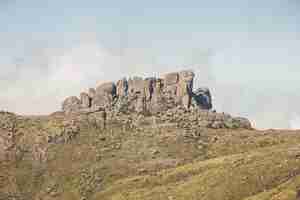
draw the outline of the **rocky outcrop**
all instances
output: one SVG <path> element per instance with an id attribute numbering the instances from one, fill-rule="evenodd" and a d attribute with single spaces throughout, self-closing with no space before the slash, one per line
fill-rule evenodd
<path id="1" fill-rule="evenodd" d="M 62 109 L 65 113 L 69 114 L 70 113 L 79 112 L 82 107 L 81 108 L 81 103 L 80 98 L 79 100 L 76 96 L 73 96 L 66 98 L 62 105 Z"/>
<path id="2" fill-rule="evenodd" d="M 91 99 L 90 97 L 87 93 L 83 92 L 80 94 L 81 106 L 83 108 L 90 108 L 91 106 L 91 101 L 92 97 Z"/>
<path id="3" fill-rule="evenodd" d="M 53 144 L 62 144 L 67 143 L 74 139 L 80 131 L 80 126 L 87 126 L 88 121 L 91 124 L 83 115 L 76 116 L 70 115 L 71 116 L 58 113 L 49 116 L 37 117 L 28 117 L 15 115 L 14 113 L 4 112 L 0 111 L 0 161 L 15 161 L 25 159 L 29 159 L 33 161 L 38 161 L 35 163 L 42 163 L 47 161 L 48 157 L 48 148 Z"/>
<path id="4" fill-rule="evenodd" d="M 193 94 L 192 102 L 191 102 L 194 107 L 198 106 L 199 107 L 203 109 L 211 109 L 212 107 L 212 99 L 210 91 L 208 88 L 198 88 Z"/>
<path id="5" fill-rule="evenodd" d="M 93 88 L 89 88 L 88 95 L 90 98 L 90 100 L 94 99 L 96 95 L 96 90 Z"/>
<path id="6" fill-rule="evenodd" d="M 162 113 L 157 117 L 162 123 L 166 124 L 173 123 L 177 124 L 178 127 L 192 130 L 196 130 L 200 127 L 211 128 L 216 129 L 227 128 L 231 129 L 240 128 L 251 129 L 251 124 L 249 120 L 245 118 L 237 117 L 232 117 L 231 115 L 223 113 L 219 113 L 212 111 L 208 110 L 196 109 L 187 109 L 183 107 L 176 107 L 178 108 L 171 109 L 164 113 Z"/>
<path id="7" fill-rule="evenodd" d="M 169 73 L 160 78 L 150 77 L 147 78 L 135 77 L 128 79 L 124 78 L 116 82 L 109 82 L 101 84 L 95 89 L 91 88 L 88 93 L 81 93 L 80 98 L 74 97 L 67 98 L 63 103 L 63 110 L 66 114 L 88 112 L 92 113 L 101 111 L 107 113 L 107 115 L 116 117 L 120 114 L 130 115 L 157 116 L 167 119 L 166 123 L 174 121 L 180 124 L 184 123 L 188 126 L 196 126 L 214 128 L 251 128 L 250 122 L 246 119 L 241 118 L 237 119 L 227 115 L 221 115 L 211 111 L 212 107 L 212 97 L 209 89 L 205 87 L 194 89 L 193 85 L 195 74 L 191 71 L 187 70 L 185 71 Z M 198 119 L 189 121 L 190 117 Z M 187 115 L 183 113 L 188 113 Z"/>
<path id="8" fill-rule="evenodd" d="M 124 79 L 118 81 L 116 86 L 116 90 L 117 96 L 121 97 L 126 96 L 127 96 L 128 92 L 128 82 L 126 78 L 122 78 Z"/>
<path id="9" fill-rule="evenodd" d="M 68 97 L 63 103 L 63 111 L 67 113 L 75 113 L 88 110 L 93 111 L 101 109 L 110 110 L 118 110 L 122 112 L 130 111 L 144 114 L 153 113 L 151 114 L 162 112 L 175 107 L 181 105 L 188 109 L 191 107 L 197 107 L 201 109 L 211 109 L 212 105 L 210 93 L 208 89 L 204 90 L 202 89 L 193 91 L 193 87 L 194 73 L 191 71 L 183 71 L 179 72 L 175 72 L 167 74 L 163 78 L 147 77 L 149 78 L 134 77 L 129 79 L 123 78 L 115 83 L 111 82 L 104 83 L 98 86 L 96 89 L 90 88 L 88 93 L 84 92 L 80 94 L 80 100 L 76 97 Z"/>

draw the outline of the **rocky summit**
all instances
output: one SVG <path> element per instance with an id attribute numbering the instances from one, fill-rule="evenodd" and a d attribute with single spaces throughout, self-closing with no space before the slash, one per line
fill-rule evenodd
<path id="1" fill-rule="evenodd" d="M 84 92 L 81 93 L 79 98 L 73 96 L 66 99 L 63 103 L 62 107 L 64 112 L 68 113 L 81 112 L 92 112 L 100 110 L 105 110 L 121 112 L 134 112 L 144 114 L 154 114 L 163 112 L 174 107 L 181 106 L 187 109 L 196 108 L 208 110 L 212 108 L 212 98 L 209 89 L 205 88 L 199 88 L 194 91 L 193 89 L 194 73 L 191 71 L 182 71 L 167 74 L 162 78 L 149 77 L 144 79 L 140 77 L 135 77 L 128 79 L 124 78 L 116 82 L 117 83 L 111 82 L 104 83 L 95 88 L 90 88 L 88 93 Z"/>
<path id="2" fill-rule="evenodd" d="M 160 121 L 169 123 L 173 122 L 185 126 L 200 127 L 223 128 L 251 128 L 251 123 L 247 119 L 239 117 L 235 118 L 227 114 L 212 112 L 212 98 L 210 90 L 206 87 L 193 89 L 195 75 L 193 71 L 185 70 L 187 71 L 176 72 L 165 74 L 163 78 L 149 77 L 148 78 L 134 77 L 128 79 L 124 78 L 116 82 L 107 82 L 100 85 L 95 89 L 91 88 L 87 92 L 82 92 L 79 97 L 73 96 L 66 98 L 62 105 L 62 109 L 65 114 L 88 113 L 103 112 L 104 117 L 111 119 L 125 117 L 126 115 L 139 116 L 139 118 L 148 118 L 151 116 L 157 120 L 154 121 Z"/>

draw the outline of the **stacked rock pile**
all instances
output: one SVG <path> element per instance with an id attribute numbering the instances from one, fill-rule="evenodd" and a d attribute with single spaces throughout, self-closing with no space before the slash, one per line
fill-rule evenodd
<path id="1" fill-rule="evenodd" d="M 112 82 L 104 83 L 95 88 L 89 88 L 88 93 L 82 92 L 80 98 L 73 96 L 66 99 L 62 105 L 62 109 L 65 114 L 96 113 L 96 118 L 101 119 L 104 127 L 107 120 L 116 121 L 127 124 L 140 124 L 136 121 L 142 121 L 148 117 L 155 117 L 155 123 L 161 124 L 172 123 L 176 123 L 179 127 L 188 128 L 206 127 L 211 128 L 252 128 L 249 120 L 242 118 L 234 118 L 227 114 L 211 111 L 212 107 L 212 98 L 209 88 L 199 88 L 194 90 L 193 86 L 195 74 L 191 71 L 183 71 L 166 74 L 163 78 L 148 77 L 144 79 L 140 77 L 134 77 L 129 79 L 123 78 L 116 83 Z M 152 121 L 147 119 L 146 121 Z"/>

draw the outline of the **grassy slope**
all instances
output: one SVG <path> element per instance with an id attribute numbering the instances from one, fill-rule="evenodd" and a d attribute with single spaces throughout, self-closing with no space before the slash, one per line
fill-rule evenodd
<path id="1" fill-rule="evenodd" d="M 38 163 L 26 160 L 11 164 L 0 163 L 0 199 L 8 200 L 8 194 L 17 194 L 27 200 L 41 199 L 46 200 L 79 200 L 84 197 L 91 200 L 120 199 L 151 199 L 155 200 L 199 199 L 220 200 L 228 199 L 255 200 L 280 199 L 295 200 L 300 186 L 300 132 L 294 131 L 284 131 L 226 130 L 218 130 L 206 129 L 198 130 L 197 134 L 186 132 L 185 130 L 172 127 L 165 127 L 156 129 L 146 128 L 139 130 L 124 129 L 119 127 L 111 128 L 107 130 L 100 130 L 94 127 L 84 126 L 76 138 L 65 144 L 50 145 L 48 154 L 50 159 L 45 163 Z M 22 134 L 28 134 L 27 140 L 33 140 L 37 133 L 41 134 L 45 130 L 54 133 L 59 132 L 61 124 L 59 120 L 38 122 L 33 119 L 22 123 Z"/>
<path id="2" fill-rule="evenodd" d="M 183 199 L 196 199 L 211 200 L 226 199 L 231 200 L 238 199 L 242 199 L 273 188 L 278 186 L 282 183 L 296 176 L 300 173 L 300 159 L 296 157 L 300 155 L 300 147 L 286 147 L 281 147 L 264 149 L 256 152 L 240 154 L 212 159 L 182 166 L 175 169 L 160 172 L 153 176 L 143 176 L 135 177 L 118 181 L 103 191 L 98 193 L 94 199 Z M 296 191 L 290 190 L 286 190 L 293 195 L 295 198 Z M 261 199 L 258 195 L 257 199 Z"/>
<path id="3" fill-rule="evenodd" d="M 300 158 L 299 133 L 284 131 L 267 131 L 263 132 L 253 131 L 237 131 L 220 130 L 208 132 L 210 142 L 207 146 L 207 156 L 215 158 L 184 165 L 170 170 L 161 171 L 154 175 L 138 176 L 120 180 L 116 182 L 94 196 L 94 199 L 181 199 L 206 199 L 210 200 L 227 199 L 242 199 L 253 196 L 254 199 L 295 199 L 298 191 L 300 188 L 298 175 L 300 172 Z"/>

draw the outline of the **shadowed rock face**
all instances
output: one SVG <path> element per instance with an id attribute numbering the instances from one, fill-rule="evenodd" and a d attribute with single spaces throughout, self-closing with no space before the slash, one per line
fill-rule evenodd
<path id="1" fill-rule="evenodd" d="M 81 104 L 82 108 L 87 108 L 91 107 L 91 99 L 87 93 L 83 92 L 80 94 Z"/>
<path id="2" fill-rule="evenodd" d="M 198 88 L 193 94 L 193 100 L 192 104 L 193 104 L 200 107 L 204 109 L 211 109 L 212 107 L 212 100 L 210 92 L 208 88 Z"/>
<path id="3" fill-rule="evenodd" d="M 193 93 L 193 87 L 194 73 L 191 71 L 182 71 L 180 72 L 175 72 L 164 75 L 164 79 L 152 77 L 147 78 L 135 77 L 129 79 L 123 78 L 115 83 L 111 82 L 101 84 L 96 89 L 90 88 L 88 93 L 81 93 L 80 98 L 72 97 L 67 98 L 63 103 L 63 111 L 66 113 L 74 113 L 84 111 L 96 111 L 100 109 L 111 110 L 118 110 L 123 112 L 126 111 L 135 112 L 143 114 L 150 113 L 154 114 L 155 113 L 163 112 L 169 109 L 175 108 L 177 106 L 182 106 L 188 109 L 194 107 L 207 110 L 212 108 L 211 96 L 209 90 L 198 89 Z"/>

